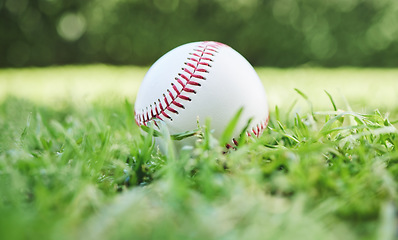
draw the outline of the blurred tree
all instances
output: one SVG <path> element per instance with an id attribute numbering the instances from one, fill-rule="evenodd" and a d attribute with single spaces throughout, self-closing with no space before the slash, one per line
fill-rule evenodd
<path id="1" fill-rule="evenodd" d="M 213 40 L 223 42 L 235 48 L 256 65 L 287 67 L 309 64 L 330 67 L 349 65 L 356 66 L 397 67 L 398 63 L 395 59 L 398 53 L 398 0 L 330 0 L 326 1 L 308 0 L 144 0 L 0 0 L 0 67 L 46 66 L 56 64 L 69 64 L 96 63 L 149 65 L 168 50 L 187 42 L 205 40 Z"/>

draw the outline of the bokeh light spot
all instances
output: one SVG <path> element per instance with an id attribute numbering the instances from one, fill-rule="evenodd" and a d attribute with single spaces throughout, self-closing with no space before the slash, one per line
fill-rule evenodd
<path id="1" fill-rule="evenodd" d="M 19 24 L 21 29 L 23 32 L 28 34 L 34 31 L 42 26 L 42 20 L 41 13 L 35 9 L 29 8 L 23 15 L 20 19 L 20 20 Z"/>
<path id="2" fill-rule="evenodd" d="M 217 0 L 222 7 L 228 12 L 233 12 L 240 15 L 247 10 L 254 10 L 259 3 L 259 0 Z"/>
<path id="3" fill-rule="evenodd" d="M 273 14 L 277 21 L 284 24 L 292 24 L 297 20 L 299 16 L 300 10 L 295 0 L 279 0 L 274 3 L 273 8 Z"/>
<path id="4" fill-rule="evenodd" d="M 330 58 L 334 55 L 337 49 L 337 44 L 333 36 L 329 35 L 331 34 L 327 32 L 319 32 L 312 35 L 309 41 L 310 49 L 313 55 L 316 58 L 321 60 Z"/>
<path id="5" fill-rule="evenodd" d="M 306 13 L 304 18 L 302 22 L 302 30 L 305 34 L 311 32 L 314 27 L 315 27 L 317 20 L 317 15 L 313 13 L 309 12 L 307 13 Z"/>
<path id="6" fill-rule="evenodd" d="M 86 22 L 85 17 L 78 13 L 64 13 L 60 19 L 57 27 L 57 31 L 60 36 L 64 39 L 68 41 L 75 41 L 77 40 L 85 33 L 86 29 Z"/>
<path id="7" fill-rule="evenodd" d="M 386 49 L 389 46 L 390 42 L 387 38 L 383 38 L 382 36 L 381 29 L 376 26 L 378 25 L 374 26 L 373 26 L 367 30 L 366 35 L 366 39 L 367 43 L 370 48 L 370 49 L 379 51 L 382 50 Z"/>
<path id="8" fill-rule="evenodd" d="M 342 12 L 349 12 L 353 10 L 358 4 L 358 0 L 335 0 L 330 2 L 332 3 L 330 4 L 335 4 L 337 9 L 341 11 Z"/>
<path id="9" fill-rule="evenodd" d="M 398 10 L 396 10 L 396 11 L 389 14 L 384 15 L 383 19 L 380 21 L 378 25 L 383 36 L 389 40 L 394 40 L 398 39 Z"/>
<path id="10" fill-rule="evenodd" d="M 179 0 L 154 0 L 154 4 L 156 8 L 163 12 L 168 13 L 174 12 L 178 7 L 179 3 Z"/>
<path id="11" fill-rule="evenodd" d="M 6 7 L 8 11 L 14 14 L 18 14 L 18 15 L 23 13 L 27 7 L 28 5 L 28 0 L 7 0 L 5 3 L 5 7 Z"/>

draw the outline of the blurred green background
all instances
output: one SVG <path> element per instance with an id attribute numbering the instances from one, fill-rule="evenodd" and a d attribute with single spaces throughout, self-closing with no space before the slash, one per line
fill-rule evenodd
<path id="1" fill-rule="evenodd" d="M 347 66 L 366 67 L 398 67 L 398 0 L 209 0 L 205 1 L 193 0 L 30 0 L 0 0 L 0 67 L 15 67 L 102 63 L 122 65 L 150 65 L 161 55 L 173 48 L 187 42 L 202 40 L 213 40 L 225 43 L 233 47 L 243 55 L 255 66 L 294 67 L 303 65 L 329 67 Z"/>

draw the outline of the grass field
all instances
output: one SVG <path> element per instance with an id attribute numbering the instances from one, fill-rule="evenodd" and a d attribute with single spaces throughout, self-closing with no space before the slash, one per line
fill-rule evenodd
<path id="1" fill-rule="evenodd" d="M 196 146 L 162 154 L 154 148 L 150 137 L 142 137 L 133 119 L 133 106 L 135 95 L 147 68 L 94 65 L 58 67 L 38 69 L 4 69 L 0 71 L 0 239 L 232 239 L 398 239 L 398 86 L 397 81 L 398 69 L 316 69 L 310 68 L 288 69 L 257 68 L 267 90 L 272 111 L 269 127 L 261 137 L 240 145 L 238 150 L 222 155 L 223 149 L 206 126 L 202 127 Z"/>

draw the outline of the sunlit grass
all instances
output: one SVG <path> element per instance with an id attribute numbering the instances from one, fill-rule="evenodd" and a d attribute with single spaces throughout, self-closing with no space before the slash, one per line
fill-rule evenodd
<path id="1" fill-rule="evenodd" d="M 396 82 L 398 74 L 398 69 L 367 69 L 345 68 L 330 69 L 314 68 L 281 69 L 269 68 L 258 68 L 256 69 L 266 88 L 270 103 L 272 109 L 276 104 L 280 107 L 288 107 L 295 99 L 300 100 L 295 93 L 294 89 L 299 89 L 308 95 L 316 109 L 323 109 L 330 106 L 330 102 L 324 90 L 333 95 L 337 104 L 342 108 L 348 104 L 357 110 L 366 111 L 380 108 L 388 111 L 396 109 L 398 86 Z M 86 66 L 53 67 L 43 70 L 39 68 L 25 69 L 10 69 L 0 71 L 0 101 L 4 100 L 6 96 L 10 95 L 47 105 L 53 105 L 54 101 L 64 101 L 89 102 L 96 100 L 110 103 L 114 101 L 118 102 L 122 99 L 129 99 L 133 102 L 139 86 L 148 68 L 128 66 L 120 67 L 101 65 Z"/>
<path id="2" fill-rule="evenodd" d="M 67 101 L 79 104 L 84 103 L 89 103 L 96 100 L 111 104 L 115 101 L 119 101 L 126 98 L 133 99 L 138 90 L 139 85 L 148 68 L 132 67 L 117 67 L 101 65 L 93 65 L 91 66 L 81 66 L 51 67 L 44 70 L 39 68 L 15 69 L 0 70 L 0 101 L 2 101 L 9 95 L 24 99 L 31 100 L 34 102 L 55 107 L 53 103 Z"/>
<path id="3" fill-rule="evenodd" d="M 374 109 L 383 109 L 387 111 L 396 109 L 398 100 L 398 85 L 396 81 L 398 74 L 398 69 L 375 69 L 339 68 L 333 69 L 311 68 L 283 69 L 261 68 L 257 70 L 265 85 L 268 90 L 271 103 L 281 106 L 291 105 L 292 99 L 295 99 L 294 88 L 299 89 L 307 94 L 315 109 L 324 109 L 327 107 L 331 107 L 329 99 L 325 93 L 325 90 L 334 96 L 335 101 L 341 108 L 345 108 L 348 104 L 354 109 L 361 111 L 370 111 Z"/>
<path id="4" fill-rule="evenodd" d="M 269 127 L 259 139 L 249 139 L 235 151 L 225 154 L 206 126 L 202 126 L 200 137 L 195 146 L 176 150 L 166 134 L 164 142 L 169 142 L 169 151 L 164 154 L 156 150 L 149 137 L 143 137 L 133 119 L 133 100 L 138 86 L 147 68 L 96 66 L 40 69 L 0 70 L 1 101 L 0 111 L 0 239 L 260 239 L 397 239 L 398 173 L 398 137 L 397 124 L 398 108 L 391 102 L 396 101 L 396 86 L 392 83 L 395 70 L 325 69 L 258 69 L 268 92 L 272 111 Z M 370 92 L 377 87 L 384 95 L 380 100 L 378 93 Z M 361 91 L 358 86 L 368 86 Z"/>

